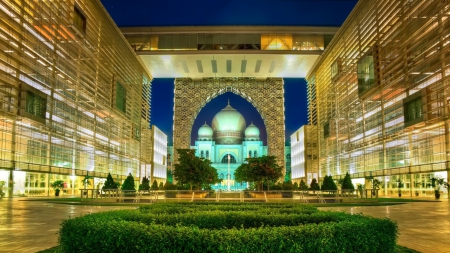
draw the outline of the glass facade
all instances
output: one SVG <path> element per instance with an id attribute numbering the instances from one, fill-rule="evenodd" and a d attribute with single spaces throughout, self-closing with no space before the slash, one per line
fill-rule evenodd
<path id="1" fill-rule="evenodd" d="M 361 0 L 321 57 L 307 76 L 308 81 L 308 93 L 309 123 L 320 126 L 329 126 L 331 132 L 329 138 L 325 127 L 317 133 L 319 168 L 319 179 L 331 174 L 335 180 L 341 178 L 348 172 L 356 183 L 367 184 L 365 178 L 372 176 L 383 182 L 382 194 L 396 194 L 396 180 L 400 179 L 405 181 L 405 190 L 413 197 L 416 191 L 423 197 L 433 190 L 427 185 L 431 177 L 441 176 L 447 181 L 449 177 L 450 125 L 447 120 L 450 112 L 450 68 L 447 50 L 450 35 L 447 11 L 450 7 L 449 3 L 436 1 L 419 1 Z M 400 13 L 404 18 L 399 20 Z"/>
<path id="2" fill-rule="evenodd" d="M 103 8 L 94 1 L 88 1 L 79 6 L 72 1 L 23 1 L 5 0 L 0 2 L 0 102 L 0 181 L 6 181 L 4 190 L 10 195 L 37 194 L 52 194 L 49 184 L 58 179 L 64 180 L 67 184 L 68 193 L 77 194 L 82 186 L 81 181 L 87 173 L 94 178 L 90 187 L 96 187 L 110 172 L 115 180 L 121 181 L 131 172 L 137 180 L 143 155 L 139 138 L 135 138 L 140 130 L 150 128 L 150 83 L 151 77 L 140 60 L 138 59 Z M 112 80 L 122 80 L 118 95 L 114 94 L 115 84 Z"/>
<path id="3" fill-rule="evenodd" d="M 181 33 L 179 34 L 125 34 L 126 39 L 128 40 L 134 50 L 139 51 L 181 50 L 288 50 L 311 51 L 323 51 L 325 47 L 325 43 L 330 40 L 331 35 L 311 34 L 273 33 L 275 34 L 255 33 L 214 33 L 210 34 L 204 33 Z"/>

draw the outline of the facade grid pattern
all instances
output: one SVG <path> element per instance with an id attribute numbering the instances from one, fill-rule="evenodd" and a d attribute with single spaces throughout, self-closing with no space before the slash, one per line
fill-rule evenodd
<path id="1" fill-rule="evenodd" d="M 405 180 L 407 188 L 423 188 L 436 174 L 447 178 L 449 149 L 450 55 L 450 22 L 448 18 L 450 13 L 450 5 L 448 1 L 402 0 L 397 1 L 383 0 L 360 0 L 356 6 L 321 57 L 317 61 L 307 76 L 308 84 L 309 123 L 318 126 L 319 173 L 321 178 L 327 175 L 342 177 L 348 172 L 355 178 L 377 176 L 384 181 L 384 188 L 395 188 L 396 180 Z M 406 104 L 413 99 L 421 100 L 423 114 L 412 122 L 405 122 Z M 373 68 L 373 78 L 370 70 L 364 71 L 357 67 L 370 61 L 374 62 L 367 68 Z M 330 133 L 324 133 L 328 128 Z"/>
<path id="2" fill-rule="evenodd" d="M 30 188 L 30 179 L 21 172 L 45 173 L 44 188 L 48 188 L 48 183 L 63 175 L 89 175 L 97 177 L 105 177 L 110 172 L 116 178 L 121 179 L 129 173 L 138 174 L 141 154 L 139 138 L 133 138 L 133 128 L 140 129 L 142 121 L 149 129 L 150 123 L 150 75 L 146 70 L 99 1 L 65 1 L 5 0 L 0 3 L 0 177 L 0 181 L 4 180 L 4 175 L 9 173 L 8 183 L 17 182 L 23 177 L 27 177 L 25 187 Z M 31 116 L 26 101 L 30 94 L 42 96 L 46 100 L 45 116 L 42 120 Z M 120 82 L 126 92 L 124 112 L 115 107 L 116 97 L 115 82 Z M 85 29 L 81 31 L 75 25 L 74 14 L 77 10 L 86 18 Z M 72 188 L 79 184 L 65 177 Z M 17 174 L 15 180 L 12 174 Z"/>

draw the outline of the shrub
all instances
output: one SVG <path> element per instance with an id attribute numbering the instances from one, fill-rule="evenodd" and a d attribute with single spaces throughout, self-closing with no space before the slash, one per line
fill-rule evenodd
<path id="1" fill-rule="evenodd" d="M 352 183 L 349 173 L 347 172 L 343 180 L 342 185 L 342 190 L 351 190 L 353 191 L 355 189 L 353 184 Z"/>
<path id="2" fill-rule="evenodd" d="M 320 190 L 320 188 L 319 184 L 318 184 L 316 179 L 314 179 L 316 178 L 312 179 L 310 186 L 310 190 Z"/>
<path id="3" fill-rule="evenodd" d="M 144 176 L 142 179 L 142 183 L 139 186 L 139 190 L 141 190 L 148 191 L 150 189 L 149 180 L 148 178 Z"/>
<path id="4" fill-rule="evenodd" d="M 123 184 L 121 188 L 123 190 L 135 190 L 135 185 L 133 176 L 132 176 L 130 172 Z"/>
<path id="5" fill-rule="evenodd" d="M 104 190 L 107 189 L 116 189 L 118 188 L 116 183 L 114 181 L 110 173 L 109 172 L 105 183 L 102 189 Z"/>
<path id="6" fill-rule="evenodd" d="M 151 187 L 152 190 L 158 190 L 158 184 L 156 180 L 154 180 Z"/>
<path id="7" fill-rule="evenodd" d="M 315 208 L 291 204 L 268 205 L 264 204 L 209 204 L 182 204 L 156 204 L 142 207 L 138 210 L 123 210 L 92 214 L 63 221 L 60 231 L 59 241 L 62 252 L 198 252 L 199 250 L 207 252 L 394 252 L 397 235 L 397 225 L 388 219 L 380 219 L 357 215 L 352 215 L 340 212 L 329 212 L 319 211 Z"/>

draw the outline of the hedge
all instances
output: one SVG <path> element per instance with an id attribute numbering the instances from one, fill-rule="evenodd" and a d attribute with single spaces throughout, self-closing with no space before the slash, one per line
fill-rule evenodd
<path id="1" fill-rule="evenodd" d="M 267 209 L 282 210 L 288 208 L 272 208 L 268 206 L 256 206 L 256 212 L 235 211 L 205 210 L 210 205 L 179 205 L 180 210 L 186 207 L 193 212 L 172 214 L 162 213 L 151 213 L 151 210 L 158 210 L 160 206 L 156 205 L 152 207 L 146 207 L 139 210 L 125 210 L 91 214 L 76 218 L 63 221 L 60 231 L 59 241 L 62 252 L 222 252 L 394 252 L 397 235 L 397 225 L 390 220 L 373 218 L 360 215 L 352 215 L 340 212 L 324 212 L 315 210 L 311 213 L 301 213 L 302 208 L 289 207 L 293 213 L 266 213 Z M 192 211 L 196 207 L 199 211 L 197 213 Z M 236 209 L 243 207 L 236 205 Z"/>

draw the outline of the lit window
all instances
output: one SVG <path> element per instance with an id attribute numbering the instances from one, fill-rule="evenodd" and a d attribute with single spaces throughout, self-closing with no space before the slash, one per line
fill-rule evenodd
<path id="1" fill-rule="evenodd" d="M 209 159 L 209 151 L 206 151 L 206 159 Z"/>
<path id="2" fill-rule="evenodd" d="M 204 158 L 204 151 L 202 150 L 200 154 L 200 157 L 203 158 Z"/>
<path id="3" fill-rule="evenodd" d="M 79 8 L 76 6 L 74 6 L 73 23 L 74 26 L 79 32 L 86 33 L 86 18 Z"/>
<path id="4" fill-rule="evenodd" d="M 334 80 L 337 78 L 340 73 L 339 62 L 338 60 L 335 60 L 331 66 L 331 79 Z"/>
<path id="5" fill-rule="evenodd" d="M 236 163 L 236 160 L 234 156 L 229 154 L 230 155 L 225 155 L 222 159 L 221 163 Z"/>
<path id="6" fill-rule="evenodd" d="M 254 151 L 254 157 L 259 157 L 257 155 L 257 151 Z"/>
<path id="7" fill-rule="evenodd" d="M 29 114 L 36 116 L 40 118 L 45 119 L 46 115 L 46 98 L 42 96 L 36 94 L 30 91 L 27 91 L 26 100 L 26 112 Z"/>
<path id="8" fill-rule="evenodd" d="M 116 95 L 115 106 L 120 110 L 125 113 L 126 111 L 126 90 L 121 83 L 117 82 L 116 83 Z"/>
<path id="9" fill-rule="evenodd" d="M 141 133 L 140 128 L 133 124 L 132 127 L 132 138 L 136 140 L 140 140 L 141 136 Z"/>
<path id="10" fill-rule="evenodd" d="M 358 87 L 358 94 L 361 94 L 373 87 L 375 83 L 375 74 L 374 59 L 373 54 L 371 51 L 369 54 L 359 60 L 357 64 Z"/>
<path id="11" fill-rule="evenodd" d="M 326 123 L 323 127 L 324 133 L 324 138 L 326 138 L 330 136 L 330 126 L 328 122 L 327 125 Z"/>
<path id="12" fill-rule="evenodd" d="M 404 109 L 405 123 L 406 123 L 417 120 L 422 119 L 423 114 L 423 110 L 422 97 L 418 97 L 414 99 L 406 103 L 405 102 Z"/>

